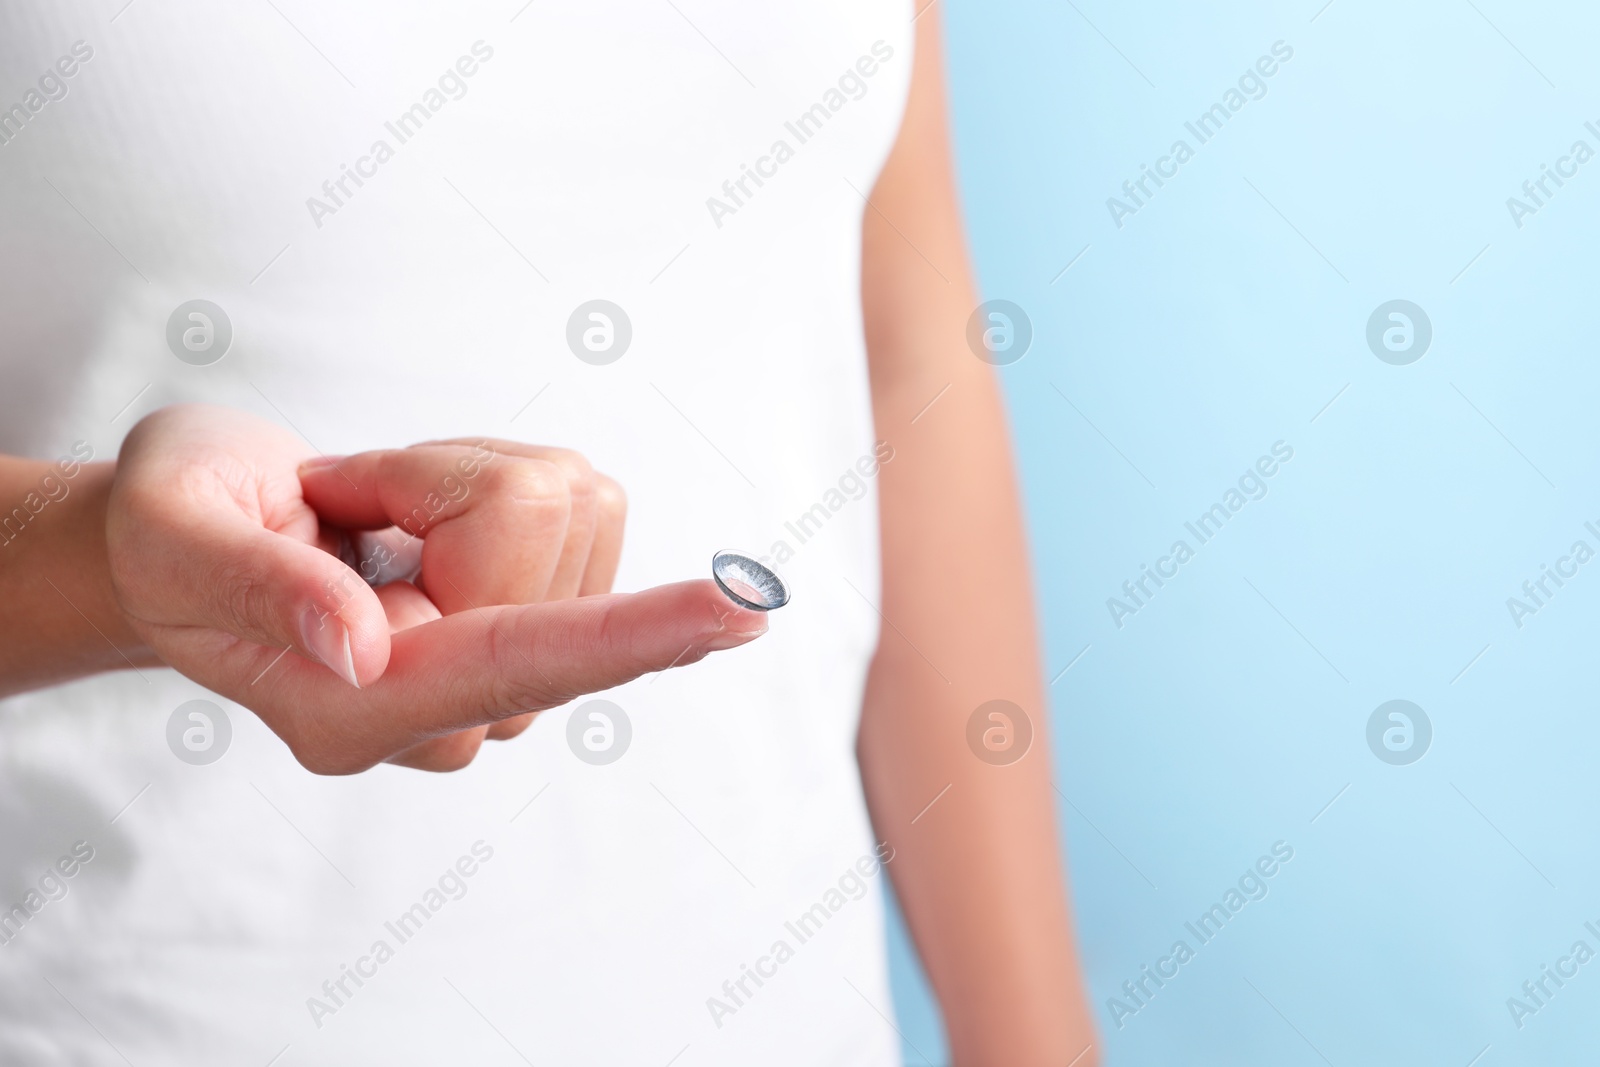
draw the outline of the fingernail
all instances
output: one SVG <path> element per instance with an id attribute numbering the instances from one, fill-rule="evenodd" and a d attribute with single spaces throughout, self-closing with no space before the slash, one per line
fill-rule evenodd
<path id="1" fill-rule="evenodd" d="M 349 632 L 337 616 L 313 606 L 305 611 L 301 620 L 301 633 L 304 647 L 349 684 L 359 689 L 360 684 L 356 674 Z"/>
<path id="2" fill-rule="evenodd" d="M 758 629 L 745 631 L 722 630 L 713 634 L 700 646 L 708 652 L 725 650 L 740 646 L 754 640 L 766 633 L 768 628 L 764 625 Z"/>
<path id="3" fill-rule="evenodd" d="M 336 465 L 348 457 L 342 456 L 328 456 L 324 455 L 302 462 L 299 466 L 299 470 L 303 472 L 321 469 Z"/>

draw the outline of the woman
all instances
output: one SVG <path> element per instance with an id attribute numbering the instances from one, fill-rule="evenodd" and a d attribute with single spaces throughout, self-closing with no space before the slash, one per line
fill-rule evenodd
<path id="1" fill-rule="evenodd" d="M 5 1063 L 84 1062 L 895 1062 L 877 881 L 892 877 L 944 1013 L 956 1064 L 1093 1063 L 1056 850 L 1025 550 L 996 382 L 965 339 L 974 299 L 948 157 L 936 11 L 883 1 L 813 5 L 268 5 L 224 11 L 190 0 L 138 0 L 115 11 L 38 3 L 0 14 L 0 55 L 20 101 L 0 124 L 6 388 L 0 675 L 4 894 L 0 1045 Z M 696 576 L 723 546 L 744 548 L 782 572 L 796 596 L 770 623 Z M 998 698 L 1021 709 L 992 720 L 979 707 Z M 1032 729 L 1020 759 L 1001 751 Z M 530 715 L 580 697 L 572 713 Z"/>

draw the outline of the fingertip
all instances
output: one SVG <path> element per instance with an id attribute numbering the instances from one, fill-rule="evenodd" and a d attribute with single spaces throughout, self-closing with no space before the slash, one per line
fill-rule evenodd
<path id="1" fill-rule="evenodd" d="M 706 653 L 729 650 L 751 642 L 767 633 L 767 627 L 763 624 L 759 629 L 740 631 L 730 629 L 716 632 L 699 646 Z"/>
<path id="2" fill-rule="evenodd" d="M 297 469 L 302 478 L 320 471 L 331 471 L 342 461 L 349 457 L 343 456 L 318 455 L 302 462 Z"/>
<path id="3" fill-rule="evenodd" d="M 717 622 L 716 631 L 739 633 L 763 633 L 769 628 L 768 612 L 753 609 L 735 602 L 729 598 L 715 581 L 710 579 L 697 579 L 681 584 L 693 587 L 695 597 L 703 604 L 705 609 Z"/>
<path id="4" fill-rule="evenodd" d="M 377 681 L 387 669 L 391 653 L 391 633 L 387 615 L 373 590 L 365 586 L 366 595 L 357 609 L 344 611 L 343 615 L 349 619 L 349 665 L 355 676 L 357 687 L 364 687 Z"/>
<path id="5" fill-rule="evenodd" d="M 660 628 L 674 639 L 685 642 L 699 654 L 676 662 L 683 664 L 696 661 L 707 653 L 729 649 L 750 642 L 765 633 L 769 627 L 767 613 L 743 607 L 729 600 L 713 580 L 696 579 L 653 588 L 633 595 L 635 610 L 643 609 L 641 616 L 656 619 Z"/>
<path id="6" fill-rule="evenodd" d="M 378 680 L 387 668 L 391 652 L 390 631 L 387 614 L 376 592 L 357 575 L 341 564 L 337 581 L 326 581 L 303 613 L 301 621 L 302 644 L 314 657 L 355 688 L 363 688 Z"/>

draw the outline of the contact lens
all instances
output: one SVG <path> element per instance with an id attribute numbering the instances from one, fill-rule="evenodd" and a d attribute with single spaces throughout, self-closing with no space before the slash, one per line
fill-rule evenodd
<path id="1" fill-rule="evenodd" d="M 767 611 L 783 607 L 789 601 L 789 593 L 783 581 L 770 569 L 750 557 L 735 552 L 725 551 L 715 554 L 712 563 L 713 576 L 719 587 L 730 599 L 741 606 L 758 611 Z"/>

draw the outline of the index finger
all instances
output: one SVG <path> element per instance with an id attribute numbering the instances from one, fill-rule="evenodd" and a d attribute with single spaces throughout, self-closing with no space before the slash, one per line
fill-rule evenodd
<path id="1" fill-rule="evenodd" d="M 357 692 L 301 661 L 286 662 L 269 691 L 253 701 L 263 719 L 287 741 L 301 763 L 317 773 L 352 774 L 429 738 L 493 722 L 530 710 L 545 710 L 586 694 L 606 690 L 648 673 L 691 664 L 711 653 L 751 642 L 767 630 L 767 615 L 735 605 L 710 580 L 693 580 L 627 594 L 612 594 L 534 605 L 489 607 L 448 616 L 393 635 L 389 667 L 377 682 Z M 217 689 L 244 702 L 250 664 L 237 664 Z"/>

